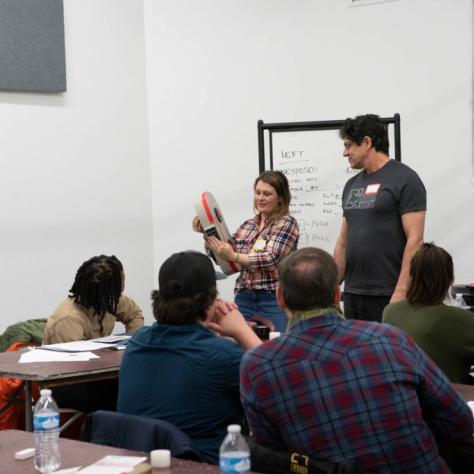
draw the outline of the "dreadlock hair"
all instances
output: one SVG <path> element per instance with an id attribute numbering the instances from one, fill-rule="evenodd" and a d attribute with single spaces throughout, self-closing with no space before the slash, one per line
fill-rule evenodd
<path id="1" fill-rule="evenodd" d="M 122 292 L 123 267 L 120 261 L 113 255 L 112 256 L 100 255 L 91 258 L 83 263 L 77 271 L 74 283 L 69 291 L 70 293 L 69 297 L 74 299 L 76 303 L 88 309 L 92 308 L 95 314 L 99 315 L 100 321 L 107 312 L 112 314 L 116 313 L 118 302 Z"/>

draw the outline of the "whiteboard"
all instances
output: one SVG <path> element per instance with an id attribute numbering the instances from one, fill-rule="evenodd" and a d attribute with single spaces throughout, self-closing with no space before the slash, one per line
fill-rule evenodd
<path id="1" fill-rule="evenodd" d="M 342 157 L 342 144 L 337 130 L 314 130 L 310 131 L 295 131 L 274 133 L 272 138 L 273 160 L 273 168 L 282 171 L 288 178 L 292 198 L 289 211 L 298 222 L 300 231 L 299 247 L 313 246 L 321 248 L 331 253 L 339 233 L 342 215 L 341 201 L 343 188 L 347 180 L 356 173 L 347 163 L 346 159 Z"/>
<path id="2" fill-rule="evenodd" d="M 342 215 L 342 194 L 344 186 L 348 179 L 356 174 L 361 170 L 354 170 L 349 166 L 347 158 L 343 157 L 343 148 L 342 141 L 339 137 L 338 129 L 289 130 L 283 131 L 275 130 L 268 134 L 265 145 L 266 151 L 266 167 L 283 172 L 288 178 L 292 198 L 290 206 L 290 213 L 298 222 L 300 233 L 299 248 L 311 246 L 321 248 L 332 254 L 340 230 Z M 389 143 L 394 144 L 394 128 L 389 126 Z"/>

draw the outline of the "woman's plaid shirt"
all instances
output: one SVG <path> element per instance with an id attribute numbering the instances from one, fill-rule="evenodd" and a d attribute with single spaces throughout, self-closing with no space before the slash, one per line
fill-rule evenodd
<path id="1" fill-rule="evenodd" d="M 296 219 L 288 215 L 272 223 L 259 232 L 260 215 L 248 220 L 241 225 L 233 236 L 235 244 L 235 248 L 238 253 L 247 254 L 249 259 L 249 265 L 242 268 L 241 273 L 236 283 L 235 290 L 236 294 L 241 289 L 275 291 L 278 281 L 277 266 L 281 259 L 297 248 L 299 233 L 298 225 Z M 255 250 L 254 245 L 258 239 L 263 239 L 265 244 L 262 250 Z"/>

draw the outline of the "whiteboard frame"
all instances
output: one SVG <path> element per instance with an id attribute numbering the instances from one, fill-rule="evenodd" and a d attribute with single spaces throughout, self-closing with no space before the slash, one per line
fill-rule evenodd
<path id="1" fill-rule="evenodd" d="M 290 132 L 320 130 L 338 130 L 343 126 L 345 119 L 341 120 L 314 121 L 302 122 L 270 123 L 266 123 L 262 120 L 257 121 L 258 135 L 259 173 L 268 169 L 273 170 L 273 164 L 272 134 L 280 132 Z M 387 125 L 393 124 L 394 128 L 394 148 L 395 154 L 394 159 L 401 162 L 401 130 L 400 123 L 401 121 L 399 113 L 395 113 L 392 117 L 381 118 L 382 122 Z M 265 131 L 268 131 L 267 135 L 268 141 L 268 147 L 265 146 Z M 268 151 L 268 157 L 269 167 L 266 166 L 266 151 Z"/>

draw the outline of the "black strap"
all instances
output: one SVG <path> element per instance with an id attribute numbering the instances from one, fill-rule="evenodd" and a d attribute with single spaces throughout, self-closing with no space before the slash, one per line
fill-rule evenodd
<path id="1" fill-rule="evenodd" d="M 285 474 L 290 473 L 313 474 L 366 474 L 365 470 L 355 463 L 351 461 L 331 462 L 311 458 L 301 453 L 280 451 L 275 450 L 259 445 L 251 437 L 247 439 L 251 453 L 252 471 L 271 474 Z"/>

